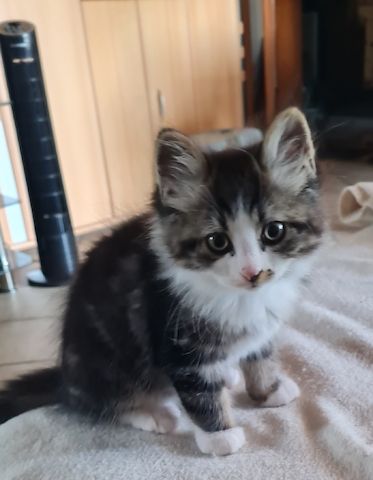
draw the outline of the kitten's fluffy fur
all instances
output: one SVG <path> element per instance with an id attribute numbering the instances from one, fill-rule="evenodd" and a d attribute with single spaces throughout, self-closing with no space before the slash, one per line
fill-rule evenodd
<path id="1" fill-rule="evenodd" d="M 60 402 L 75 410 L 101 417 L 116 418 L 139 428 L 161 432 L 176 431 L 181 408 L 192 421 L 198 447 L 205 453 L 228 454 L 240 449 L 245 439 L 242 429 L 233 426 L 225 387 L 235 384 L 237 374 L 231 369 L 239 364 L 243 371 L 249 396 L 259 404 L 267 406 L 281 405 L 294 399 L 299 392 L 295 382 L 277 371 L 271 358 L 272 342 L 281 324 L 292 312 L 299 282 L 307 272 L 322 235 L 313 145 L 306 121 L 298 109 L 289 109 L 278 116 L 256 152 L 235 150 L 212 154 L 204 153 L 185 136 L 174 130 L 162 130 L 157 141 L 157 183 L 150 212 L 129 221 L 95 246 L 82 265 L 69 294 L 63 325 L 60 367 L 10 383 L 8 389 L 0 395 L 0 419 L 5 420 L 29 408 L 47 403 Z M 286 227 L 286 234 L 278 244 L 266 245 L 262 236 L 264 226 L 271 221 L 282 221 Z M 231 249 L 221 255 L 209 249 L 206 238 L 216 232 L 225 233 L 231 241 Z M 242 274 L 244 267 L 252 272 L 269 271 L 274 274 L 259 286 Z"/>

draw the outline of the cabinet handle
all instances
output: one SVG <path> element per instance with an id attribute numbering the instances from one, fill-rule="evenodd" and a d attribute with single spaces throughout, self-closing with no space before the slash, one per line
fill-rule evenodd
<path id="1" fill-rule="evenodd" d="M 157 92 L 157 97 L 159 114 L 162 119 L 164 118 L 165 112 L 165 98 L 161 91 L 161 90 L 158 89 Z"/>

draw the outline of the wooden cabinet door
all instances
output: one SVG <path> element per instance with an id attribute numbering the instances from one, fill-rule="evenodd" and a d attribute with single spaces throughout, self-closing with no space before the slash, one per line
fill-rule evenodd
<path id="1" fill-rule="evenodd" d="M 239 10 L 239 2 L 235 0 L 188 0 L 188 19 L 196 112 L 197 131 L 225 128 L 242 127 L 243 119 L 242 80 L 241 62 L 242 52 L 240 41 L 241 29 Z"/>
<path id="2" fill-rule="evenodd" d="M 140 19 L 153 125 L 155 131 L 162 126 L 171 126 L 182 130 L 187 133 L 223 128 L 241 127 L 243 123 L 242 81 L 241 60 L 239 3 L 235 0 L 139 0 Z"/>
<path id="3" fill-rule="evenodd" d="M 301 30 L 302 8 L 300 0 L 283 0 L 279 1 L 269 0 L 263 0 L 263 36 L 264 76 L 265 80 L 264 87 L 266 125 L 270 124 L 276 114 L 283 109 L 294 105 L 301 106 L 302 90 L 302 34 Z"/>
<path id="4" fill-rule="evenodd" d="M 276 35 L 275 42 L 276 82 L 276 110 L 279 111 L 293 105 L 299 106 L 301 105 L 303 81 L 302 74 L 302 33 L 301 29 L 302 17 L 302 2 L 299 0 L 282 0 L 275 3 L 275 20 L 276 24 L 275 29 Z"/>
<path id="5" fill-rule="evenodd" d="M 196 120 L 189 33 L 187 7 L 188 0 L 138 0 L 145 65 L 149 92 L 149 97 L 153 131 L 157 132 L 161 127 L 173 127 L 181 130 L 186 133 L 191 133 L 197 130 Z"/>
<path id="6" fill-rule="evenodd" d="M 137 5 L 135 0 L 100 0 L 83 2 L 83 11 L 100 121 L 114 212 L 116 216 L 127 215 L 143 207 L 150 194 L 153 182 L 153 137 L 151 127 L 138 18 Z"/>
<path id="7" fill-rule="evenodd" d="M 73 224 L 78 231 L 98 222 L 105 221 L 112 216 L 108 186 L 93 92 L 79 0 L 0 0 L 0 22 L 15 18 L 31 22 L 35 25 L 49 106 L 65 189 Z"/>

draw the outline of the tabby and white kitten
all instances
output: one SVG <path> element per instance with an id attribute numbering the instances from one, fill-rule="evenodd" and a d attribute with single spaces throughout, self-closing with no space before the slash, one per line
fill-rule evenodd
<path id="1" fill-rule="evenodd" d="M 292 108 L 278 115 L 255 154 L 242 150 L 233 150 L 214 154 L 202 152 L 189 138 L 174 130 L 161 130 L 157 142 L 157 182 L 150 211 L 127 222 L 95 246 L 82 265 L 70 291 L 63 321 L 61 365 L 9 383 L 8 388 L 0 394 L 0 422 L 35 406 L 59 402 L 75 410 L 101 417 L 116 418 L 141 429 L 168 432 L 177 431 L 181 408 L 191 419 L 197 445 L 203 453 L 222 455 L 236 452 L 245 442 L 244 430 L 232 423 L 226 387 L 231 387 L 237 379 L 236 366 L 240 365 L 244 374 L 248 395 L 260 406 L 276 406 L 288 403 L 298 396 L 299 390 L 294 381 L 278 371 L 271 358 L 272 342 L 282 322 L 292 313 L 299 283 L 309 269 L 315 251 L 321 242 L 322 228 L 313 144 L 306 120 L 299 110 Z"/>

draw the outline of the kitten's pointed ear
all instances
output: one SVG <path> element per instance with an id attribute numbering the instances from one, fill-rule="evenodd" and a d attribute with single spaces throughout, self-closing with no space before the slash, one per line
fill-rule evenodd
<path id="1" fill-rule="evenodd" d="M 156 149 L 157 165 L 156 178 L 161 200 L 163 204 L 182 211 L 187 209 L 198 197 L 203 187 L 203 180 L 205 172 L 205 158 L 198 146 L 188 137 L 176 130 L 170 129 L 164 129 L 160 131 L 157 140 Z"/>
<path id="2" fill-rule="evenodd" d="M 263 147 L 263 156 L 262 161 L 267 168 L 271 177 L 272 181 L 280 187 L 288 189 L 294 193 L 300 192 L 310 180 L 316 177 L 315 152 L 310 130 L 306 119 L 299 109 L 295 108 L 289 108 L 278 115 L 273 122 L 265 136 Z"/>

